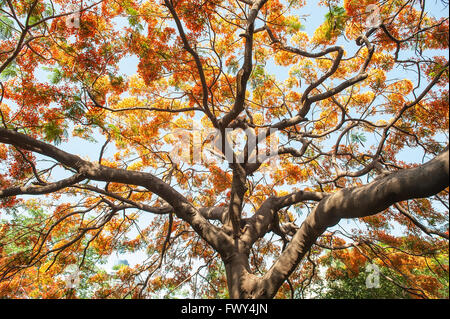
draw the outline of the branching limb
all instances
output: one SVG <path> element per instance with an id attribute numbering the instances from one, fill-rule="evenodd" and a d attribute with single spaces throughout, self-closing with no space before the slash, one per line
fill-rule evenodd
<path id="1" fill-rule="evenodd" d="M 273 297 L 282 283 L 286 280 L 321 234 L 329 227 L 336 225 L 343 218 L 356 218 L 370 216 L 378 213 L 396 203 L 407 199 L 428 197 L 441 191 L 449 186 L 449 151 L 448 146 L 445 151 L 429 162 L 418 167 L 398 171 L 364 186 L 343 189 L 323 199 L 307 217 L 285 250 L 271 268 L 262 279 L 260 289 L 261 297 Z"/>

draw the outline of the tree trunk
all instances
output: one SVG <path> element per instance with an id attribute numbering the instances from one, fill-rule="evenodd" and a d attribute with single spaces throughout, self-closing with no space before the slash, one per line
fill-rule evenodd
<path id="1" fill-rule="evenodd" d="M 229 297 L 232 299 L 254 299 L 256 295 L 258 284 L 260 279 L 251 273 L 249 262 L 249 255 L 250 249 L 244 245 L 242 241 L 238 239 L 235 239 L 235 244 L 232 250 L 229 250 L 226 255 L 221 257 L 225 266 Z"/>

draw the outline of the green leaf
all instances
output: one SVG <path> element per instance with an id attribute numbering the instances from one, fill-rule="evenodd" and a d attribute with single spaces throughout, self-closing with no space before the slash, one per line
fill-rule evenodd
<path id="1" fill-rule="evenodd" d="M 291 29 L 287 32 L 293 33 L 297 32 L 301 30 L 304 30 L 305 28 L 300 21 L 298 17 L 294 16 L 290 16 L 289 18 L 288 16 L 284 24 Z"/>
<path id="2" fill-rule="evenodd" d="M 360 132 L 355 132 L 357 133 L 352 133 L 350 136 L 351 141 L 354 143 L 362 143 L 367 141 L 367 139 L 364 134 Z"/>
<path id="3" fill-rule="evenodd" d="M 325 16 L 326 21 L 328 25 L 328 29 L 326 32 L 326 36 L 328 40 L 331 39 L 332 35 L 338 33 L 340 34 L 345 29 L 345 25 L 347 16 L 346 13 L 345 8 L 337 6 L 332 6 L 329 11 Z"/>
<path id="4" fill-rule="evenodd" d="M 237 60 L 233 59 L 232 60 L 228 62 L 227 68 L 227 72 L 232 74 L 236 74 L 237 73 L 239 68 L 239 64 Z"/>
<path id="5" fill-rule="evenodd" d="M 131 7 L 127 7 L 126 10 L 126 11 L 128 15 L 128 21 L 131 27 L 138 31 L 143 31 L 144 29 L 139 20 L 139 12 L 135 9 Z"/>
<path id="6" fill-rule="evenodd" d="M 1 15 L 0 16 L 0 40 L 4 40 L 8 39 L 12 36 L 12 32 L 14 24 L 13 20 L 5 16 Z"/>
<path id="7" fill-rule="evenodd" d="M 30 17 L 28 23 L 30 25 L 32 25 L 40 21 L 41 21 L 41 17 L 38 15 L 33 15 L 31 16 Z"/>
<path id="8" fill-rule="evenodd" d="M 6 67 L 0 75 L 0 80 L 5 81 L 9 79 L 17 76 L 18 70 L 17 66 L 15 62 L 12 62 Z"/>
<path id="9" fill-rule="evenodd" d="M 57 145 L 61 143 L 62 141 L 62 137 L 68 137 L 68 135 L 66 127 L 62 126 L 63 127 L 56 125 L 58 124 L 54 122 L 50 122 L 46 124 L 45 124 L 43 128 L 44 133 L 47 140 L 53 142 Z"/>
<path id="10" fill-rule="evenodd" d="M 266 78 L 266 76 L 265 69 L 263 65 L 256 65 L 252 73 L 251 84 L 252 88 L 255 89 L 261 86 L 264 82 Z"/>
<path id="11" fill-rule="evenodd" d="M 63 76 L 59 69 L 56 68 L 51 71 L 53 71 L 51 75 L 49 75 L 50 82 L 53 84 L 57 84 L 61 81 Z"/>

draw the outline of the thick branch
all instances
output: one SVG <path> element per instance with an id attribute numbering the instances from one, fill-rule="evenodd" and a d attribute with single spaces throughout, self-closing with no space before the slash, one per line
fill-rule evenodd
<path id="1" fill-rule="evenodd" d="M 246 87 L 253 68 L 252 64 L 253 46 L 253 37 L 255 29 L 255 21 L 259 12 L 267 1 L 268 0 L 255 0 L 253 3 L 248 16 L 246 31 L 242 36 L 246 39 L 244 51 L 244 62 L 236 77 L 236 98 L 232 110 L 224 116 L 220 121 L 221 127 L 226 128 L 244 109 Z"/>
<path id="2" fill-rule="evenodd" d="M 217 220 L 224 224 L 226 223 L 226 219 L 228 210 L 227 207 L 223 206 L 218 206 L 220 207 L 210 207 L 200 208 L 199 211 L 201 215 L 205 218 L 209 220 Z"/>
<path id="3" fill-rule="evenodd" d="M 414 198 L 424 198 L 438 193 L 449 186 L 449 152 L 448 147 L 445 151 L 432 160 L 418 167 L 398 171 L 364 186 L 343 189 L 322 200 L 307 217 L 285 250 L 271 268 L 262 279 L 260 288 L 259 297 L 264 298 L 270 298 L 274 296 L 283 282 L 288 278 L 317 239 L 327 228 L 335 225 L 343 218 L 358 218 L 373 215 L 383 211 L 390 206 L 398 202 Z"/>
<path id="4" fill-rule="evenodd" d="M 42 186 L 21 186 L 8 188 L 0 191 L 0 198 L 3 198 L 20 195 L 39 195 L 52 193 L 72 185 L 81 181 L 87 178 L 82 174 L 76 174 L 68 178 L 49 184 Z"/>
<path id="5" fill-rule="evenodd" d="M 66 152 L 59 149 L 54 146 L 35 139 L 26 135 L 8 129 L 0 128 L 0 142 L 13 145 L 20 148 L 47 156 L 52 158 L 64 165 L 75 170 L 85 178 L 92 180 L 142 186 L 159 196 L 172 206 L 177 216 L 190 224 L 196 232 L 214 248 L 220 252 L 229 238 L 221 230 L 210 223 L 186 200 L 186 198 L 169 185 L 160 179 L 149 173 L 112 168 L 101 165 L 84 160 L 78 156 Z"/>
<path id="6" fill-rule="evenodd" d="M 280 197 L 269 197 L 261 206 L 254 215 L 247 220 L 247 225 L 245 234 L 241 239 L 248 244 L 249 247 L 260 238 L 261 238 L 268 232 L 273 229 L 272 225 L 273 225 L 275 216 L 280 209 L 298 203 L 305 201 L 320 201 L 329 195 L 327 193 L 299 191 L 288 195 Z"/>
<path id="7" fill-rule="evenodd" d="M 233 169 L 233 178 L 231 187 L 231 191 L 229 209 L 228 214 L 233 230 L 234 237 L 239 237 L 241 230 L 241 217 L 244 201 L 244 197 L 247 190 L 246 179 L 246 173 L 244 167 L 239 163 L 236 162 L 231 165 Z"/>
<path id="8" fill-rule="evenodd" d="M 139 209 L 153 214 L 162 215 L 168 214 L 173 212 L 173 208 L 169 205 L 164 205 L 160 207 L 156 207 L 137 202 L 121 196 L 115 193 L 110 192 L 94 186 L 90 185 L 74 185 L 74 187 L 81 189 L 92 191 L 97 193 L 102 194 L 120 201 L 129 204 L 131 207 Z"/>

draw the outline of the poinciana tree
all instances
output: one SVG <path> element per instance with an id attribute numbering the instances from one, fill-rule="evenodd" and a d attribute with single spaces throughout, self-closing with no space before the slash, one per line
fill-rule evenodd
<path id="1" fill-rule="evenodd" d="M 139 298 L 180 295 L 183 288 L 192 297 L 264 298 L 309 296 L 303 293 L 326 273 L 328 280 L 349 276 L 357 278 L 367 264 L 381 267 L 380 277 L 408 297 L 448 298 L 448 139 L 448 17 L 436 17 L 428 2 L 412 0 L 380 1 L 326 0 L 311 4 L 296 0 L 104 0 L 99 2 L 62 0 L 0 0 L 1 125 L 0 130 L 0 205 L 2 222 L 0 230 L 0 297 L 92 297 Z M 97 266 L 112 254 L 131 252 L 143 257 L 139 264 L 120 267 L 112 276 Z M 69 265 L 78 265 L 82 285 L 69 287 L 63 278 Z M 133 56 L 138 63 L 136 75 L 125 75 L 120 64 Z M 321 23 L 312 33 L 305 26 L 320 15 Z M 316 6 L 319 14 L 304 16 L 305 9 Z"/>

